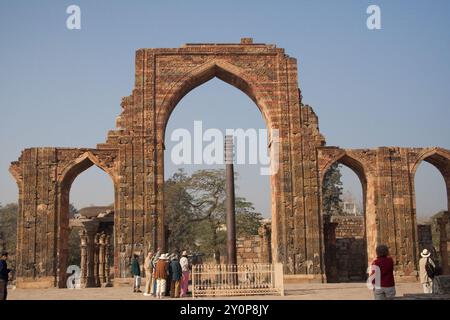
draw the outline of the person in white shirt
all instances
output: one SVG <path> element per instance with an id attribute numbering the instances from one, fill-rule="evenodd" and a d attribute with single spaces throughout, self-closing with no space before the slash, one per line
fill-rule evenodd
<path id="1" fill-rule="evenodd" d="M 427 249 L 424 249 L 421 253 L 421 257 L 422 257 L 419 261 L 419 273 L 420 281 L 423 286 L 424 293 L 432 293 L 433 278 L 429 276 L 426 267 L 427 262 L 431 265 L 431 269 L 435 270 L 436 266 L 433 260 L 430 258 L 431 254 Z"/>
<path id="2" fill-rule="evenodd" d="M 181 267 L 182 271 L 181 288 L 181 292 L 180 297 L 186 296 L 188 291 L 189 277 L 189 263 L 187 254 L 187 250 L 182 252 L 182 257 L 180 260 Z"/>

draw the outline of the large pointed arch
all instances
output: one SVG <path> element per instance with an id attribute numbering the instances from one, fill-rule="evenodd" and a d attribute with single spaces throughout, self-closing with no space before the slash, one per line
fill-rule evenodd
<path id="1" fill-rule="evenodd" d="M 268 110 L 268 99 L 259 89 L 257 84 L 239 67 L 224 60 L 213 59 L 193 69 L 187 74 L 174 83 L 163 98 L 160 106 L 157 110 L 156 117 L 156 121 L 160 129 L 160 141 L 164 141 L 164 137 L 168 121 L 171 114 L 179 102 L 184 96 L 197 87 L 207 82 L 215 77 L 231 85 L 245 93 L 256 105 L 262 114 L 270 134 L 273 123 Z"/>
<path id="2" fill-rule="evenodd" d="M 450 167 L 450 151 L 440 148 L 432 148 L 428 149 L 425 149 L 414 162 L 411 169 L 411 173 L 414 178 L 417 169 L 423 160 L 433 165 L 445 176 L 445 174 L 449 173 Z"/>
<path id="3" fill-rule="evenodd" d="M 322 190 L 323 185 L 326 172 L 330 169 L 333 164 L 338 163 L 345 165 L 357 175 L 361 183 L 363 200 L 364 227 L 365 250 L 367 262 L 369 264 L 375 253 L 375 249 L 378 239 L 378 234 L 375 204 L 375 189 L 376 179 L 371 173 L 371 169 L 366 163 L 366 162 L 358 157 L 358 151 L 354 153 L 350 150 L 341 149 L 333 150 L 330 149 L 331 152 L 329 158 L 326 162 L 320 169 L 320 190 Z M 323 242 L 325 240 L 323 234 L 321 238 Z"/>
<path id="4" fill-rule="evenodd" d="M 447 198 L 447 210 L 450 211 L 450 151 L 440 148 L 432 148 L 430 149 L 425 149 L 419 156 L 413 164 L 411 168 L 411 181 L 415 181 L 416 172 L 421 163 L 425 161 L 429 163 L 435 167 L 441 174 L 444 180 L 446 186 Z M 414 201 L 413 205 L 414 211 L 416 208 L 416 200 L 414 196 Z"/>

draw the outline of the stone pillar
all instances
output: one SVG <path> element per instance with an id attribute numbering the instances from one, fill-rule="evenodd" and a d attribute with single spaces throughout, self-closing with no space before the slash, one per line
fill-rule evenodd
<path id="1" fill-rule="evenodd" d="M 448 248 L 447 242 L 448 240 L 447 231 L 446 229 L 448 221 L 448 217 L 444 215 L 444 216 L 437 218 L 438 228 L 439 233 L 440 237 L 439 242 L 439 248 L 441 259 L 442 273 L 445 275 L 449 274 Z"/>
<path id="2" fill-rule="evenodd" d="M 80 259 L 81 257 L 80 266 L 81 272 L 80 277 L 81 287 L 86 287 L 87 279 L 87 249 L 88 239 L 87 234 L 85 229 L 81 229 L 79 232 L 80 238 Z"/>
<path id="3" fill-rule="evenodd" d="M 99 242 L 100 234 L 98 233 L 96 233 L 94 239 L 94 286 L 96 287 L 100 286 L 99 271 Z"/>
<path id="4" fill-rule="evenodd" d="M 110 235 L 106 235 L 105 240 L 105 282 L 105 286 L 109 286 L 111 285 L 110 272 Z"/>
<path id="5" fill-rule="evenodd" d="M 86 271 L 87 269 L 86 276 L 86 287 L 96 287 L 95 276 L 96 272 L 95 271 L 95 239 L 97 228 L 97 223 L 85 223 L 85 227 L 87 238 L 87 264 Z"/>
<path id="6" fill-rule="evenodd" d="M 260 252 L 260 262 L 263 263 L 272 263 L 271 242 L 271 225 L 266 223 L 259 228 L 258 233 L 260 237 L 260 247 L 261 245 Z"/>
<path id="7" fill-rule="evenodd" d="M 98 240 L 98 276 L 100 285 L 102 286 L 106 283 L 105 270 L 105 252 L 106 254 L 105 247 L 105 242 L 106 234 L 103 232 L 99 235 Z"/>
<path id="8" fill-rule="evenodd" d="M 337 282 L 338 280 L 337 266 L 336 253 L 336 229 L 339 224 L 335 222 L 331 222 L 331 216 L 327 215 L 324 215 L 324 246 L 325 250 L 324 255 L 324 266 L 327 282 Z"/>

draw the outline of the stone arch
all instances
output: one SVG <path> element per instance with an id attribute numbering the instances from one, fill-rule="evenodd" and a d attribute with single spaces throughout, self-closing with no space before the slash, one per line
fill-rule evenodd
<path id="1" fill-rule="evenodd" d="M 414 184 L 416 172 L 420 164 L 425 161 L 433 165 L 441 174 L 444 180 L 446 186 L 447 198 L 447 210 L 450 211 L 450 152 L 444 149 L 440 148 L 432 148 L 428 149 L 424 149 L 418 156 L 413 163 L 410 170 L 411 179 L 412 183 L 413 195 L 413 206 L 415 214 L 416 212 L 416 201 Z"/>
<path id="2" fill-rule="evenodd" d="M 58 184 L 61 185 L 67 184 L 71 185 L 77 176 L 89 168 L 94 165 L 96 166 L 108 174 L 111 178 L 113 182 L 116 182 L 117 178 L 114 172 L 110 169 L 101 163 L 98 157 L 90 151 L 86 151 L 80 156 L 66 165 L 61 171 L 58 178 Z"/>
<path id="3" fill-rule="evenodd" d="M 159 206 L 158 212 L 165 212 L 162 207 L 164 195 L 161 191 L 164 180 L 164 145 L 166 129 L 171 114 L 183 97 L 196 88 L 216 77 L 239 90 L 245 94 L 251 99 L 262 114 L 267 130 L 268 128 L 269 141 L 268 148 L 272 145 L 273 140 L 272 129 L 276 128 L 278 122 L 273 118 L 273 114 L 270 110 L 271 101 L 266 94 L 262 92 L 256 83 L 249 74 L 250 73 L 237 66 L 222 59 L 212 59 L 192 69 L 172 85 L 165 93 L 163 98 L 156 110 L 157 138 L 155 151 L 158 155 L 155 157 L 162 160 L 157 163 L 159 173 L 157 178 Z M 158 230 L 158 242 L 165 248 L 164 214 L 159 217 Z M 270 185 L 272 197 L 272 202 L 274 202 L 278 180 L 278 175 L 270 175 Z"/>
<path id="4" fill-rule="evenodd" d="M 320 169 L 320 192 L 321 196 L 320 205 L 322 211 L 322 187 L 326 172 L 328 171 L 333 164 L 338 163 L 343 164 L 354 172 L 358 177 L 360 181 L 362 189 L 364 222 L 364 233 L 366 257 L 369 265 L 375 254 L 375 250 L 378 240 L 378 228 L 376 222 L 375 198 L 376 180 L 371 173 L 372 171 L 370 166 L 365 163 L 365 161 L 358 156 L 358 150 L 348 150 L 338 149 L 337 151 L 333 150 L 334 155 L 329 157 L 326 163 Z M 324 242 L 324 236 L 320 237 Z"/>
<path id="5" fill-rule="evenodd" d="M 158 136 L 163 143 L 164 140 L 166 127 L 171 114 L 183 97 L 191 91 L 215 77 L 231 85 L 246 94 L 256 105 L 262 114 L 269 132 L 273 124 L 268 107 L 268 99 L 265 95 L 261 93 L 256 84 L 242 69 L 226 61 L 216 59 L 207 62 L 193 69 L 188 73 L 172 85 L 165 95 L 160 106 L 157 110 L 156 121 L 159 127 L 159 132 Z"/>
<path id="6" fill-rule="evenodd" d="M 435 166 L 443 175 L 447 173 L 448 167 L 447 167 L 450 163 L 450 152 L 444 149 L 435 147 L 437 148 L 429 148 L 423 149 L 421 153 L 417 157 L 413 163 L 411 169 L 411 173 L 414 177 L 418 167 L 422 161 L 426 161 Z"/>
<path id="7" fill-rule="evenodd" d="M 356 156 L 352 155 L 347 151 L 341 150 L 334 158 L 329 160 L 321 169 L 321 173 L 320 177 L 321 181 L 321 187 L 323 184 L 323 180 L 326 173 L 334 163 L 340 163 L 346 166 L 352 170 L 358 177 L 363 187 L 367 185 L 367 170 L 364 165 L 362 161 L 359 160 Z"/>
<path id="8" fill-rule="evenodd" d="M 90 151 L 86 151 L 74 160 L 69 162 L 62 170 L 58 178 L 58 208 L 56 224 L 57 234 L 56 252 L 57 262 L 57 285 L 60 287 L 65 287 L 68 252 L 68 244 L 66 243 L 69 233 L 69 216 L 68 214 L 70 201 L 69 197 L 72 184 L 77 177 L 91 167 L 95 165 L 107 174 L 111 179 L 114 190 L 114 207 L 117 207 L 117 178 L 115 173 L 101 162 L 99 158 Z"/>

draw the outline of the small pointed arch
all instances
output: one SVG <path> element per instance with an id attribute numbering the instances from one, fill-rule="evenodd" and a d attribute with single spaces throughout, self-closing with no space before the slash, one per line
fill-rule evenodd
<path id="1" fill-rule="evenodd" d="M 352 170 L 358 177 L 363 187 L 364 194 L 367 183 L 367 174 L 364 166 L 361 161 L 349 154 L 343 149 L 338 156 L 332 160 L 329 161 L 324 167 L 322 172 L 321 182 L 323 186 L 323 180 L 327 171 L 328 171 L 333 164 L 338 163 L 342 164 L 346 166 Z"/>
<path id="2" fill-rule="evenodd" d="M 411 174 L 414 179 L 417 169 L 422 161 L 426 161 L 436 167 L 441 173 L 444 177 L 445 180 L 450 179 L 450 151 L 445 149 L 436 147 L 431 149 L 425 149 L 422 153 L 414 163 L 411 170 Z"/>
<path id="3" fill-rule="evenodd" d="M 173 84 L 164 97 L 161 104 L 158 108 L 156 116 L 156 121 L 160 128 L 161 140 L 163 142 L 167 124 L 171 114 L 179 102 L 184 96 L 197 87 L 216 77 L 242 91 L 255 103 L 262 114 L 268 129 L 270 132 L 272 122 L 269 116 L 269 112 L 267 104 L 269 100 L 257 89 L 257 84 L 246 75 L 244 70 L 226 61 L 214 59 L 195 68 Z"/>
<path id="4" fill-rule="evenodd" d="M 367 195 L 368 185 L 367 170 L 362 161 L 353 154 L 351 150 L 337 149 L 332 149 L 328 155 L 326 164 L 321 167 L 321 189 L 321 206 L 322 232 L 321 239 L 324 250 L 323 251 L 324 270 L 328 282 L 350 282 L 354 280 L 364 281 L 368 263 L 371 256 L 370 248 L 376 237 L 375 230 L 369 230 L 374 216 L 372 208 L 367 204 Z M 336 164 L 342 164 L 345 168 L 341 168 L 340 172 L 343 178 L 346 168 L 353 183 L 342 180 L 341 191 L 352 185 L 356 187 L 351 194 L 349 200 L 345 199 L 345 195 L 341 192 L 339 197 L 342 201 L 340 204 L 342 213 L 333 212 L 327 201 L 326 178 Z M 353 212 L 346 211 L 346 201 L 352 203 L 350 208 Z M 353 228 L 348 228 L 349 221 Z M 347 268 L 350 264 L 353 268 Z M 343 235 L 342 230 L 346 230 Z"/>
<path id="5" fill-rule="evenodd" d="M 77 176 L 92 166 L 95 165 L 102 170 L 108 174 L 111 178 L 115 185 L 116 177 L 109 169 L 102 165 L 101 161 L 90 151 L 86 151 L 64 168 L 59 178 L 59 184 L 64 187 L 70 187 Z"/>
<path id="6" fill-rule="evenodd" d="M 437 148 L 424 149 L 422 153 L 414 163 L 411 169 L 411 175 L 412 187 L 414 191 L 413 201 L 412 205 L 416 213 L 416 214 L 420 214 L 418 205 L 420 194 L 416 193 L 417 187 L 417 172 L 423 161 L 427 162 L 440 172 L 442 178 L 444 183 L 444 187 L 446 191 L 447 203 L 447 210 L 450 210 L 450 151 L 445 149 L 435 147 Z"/>

